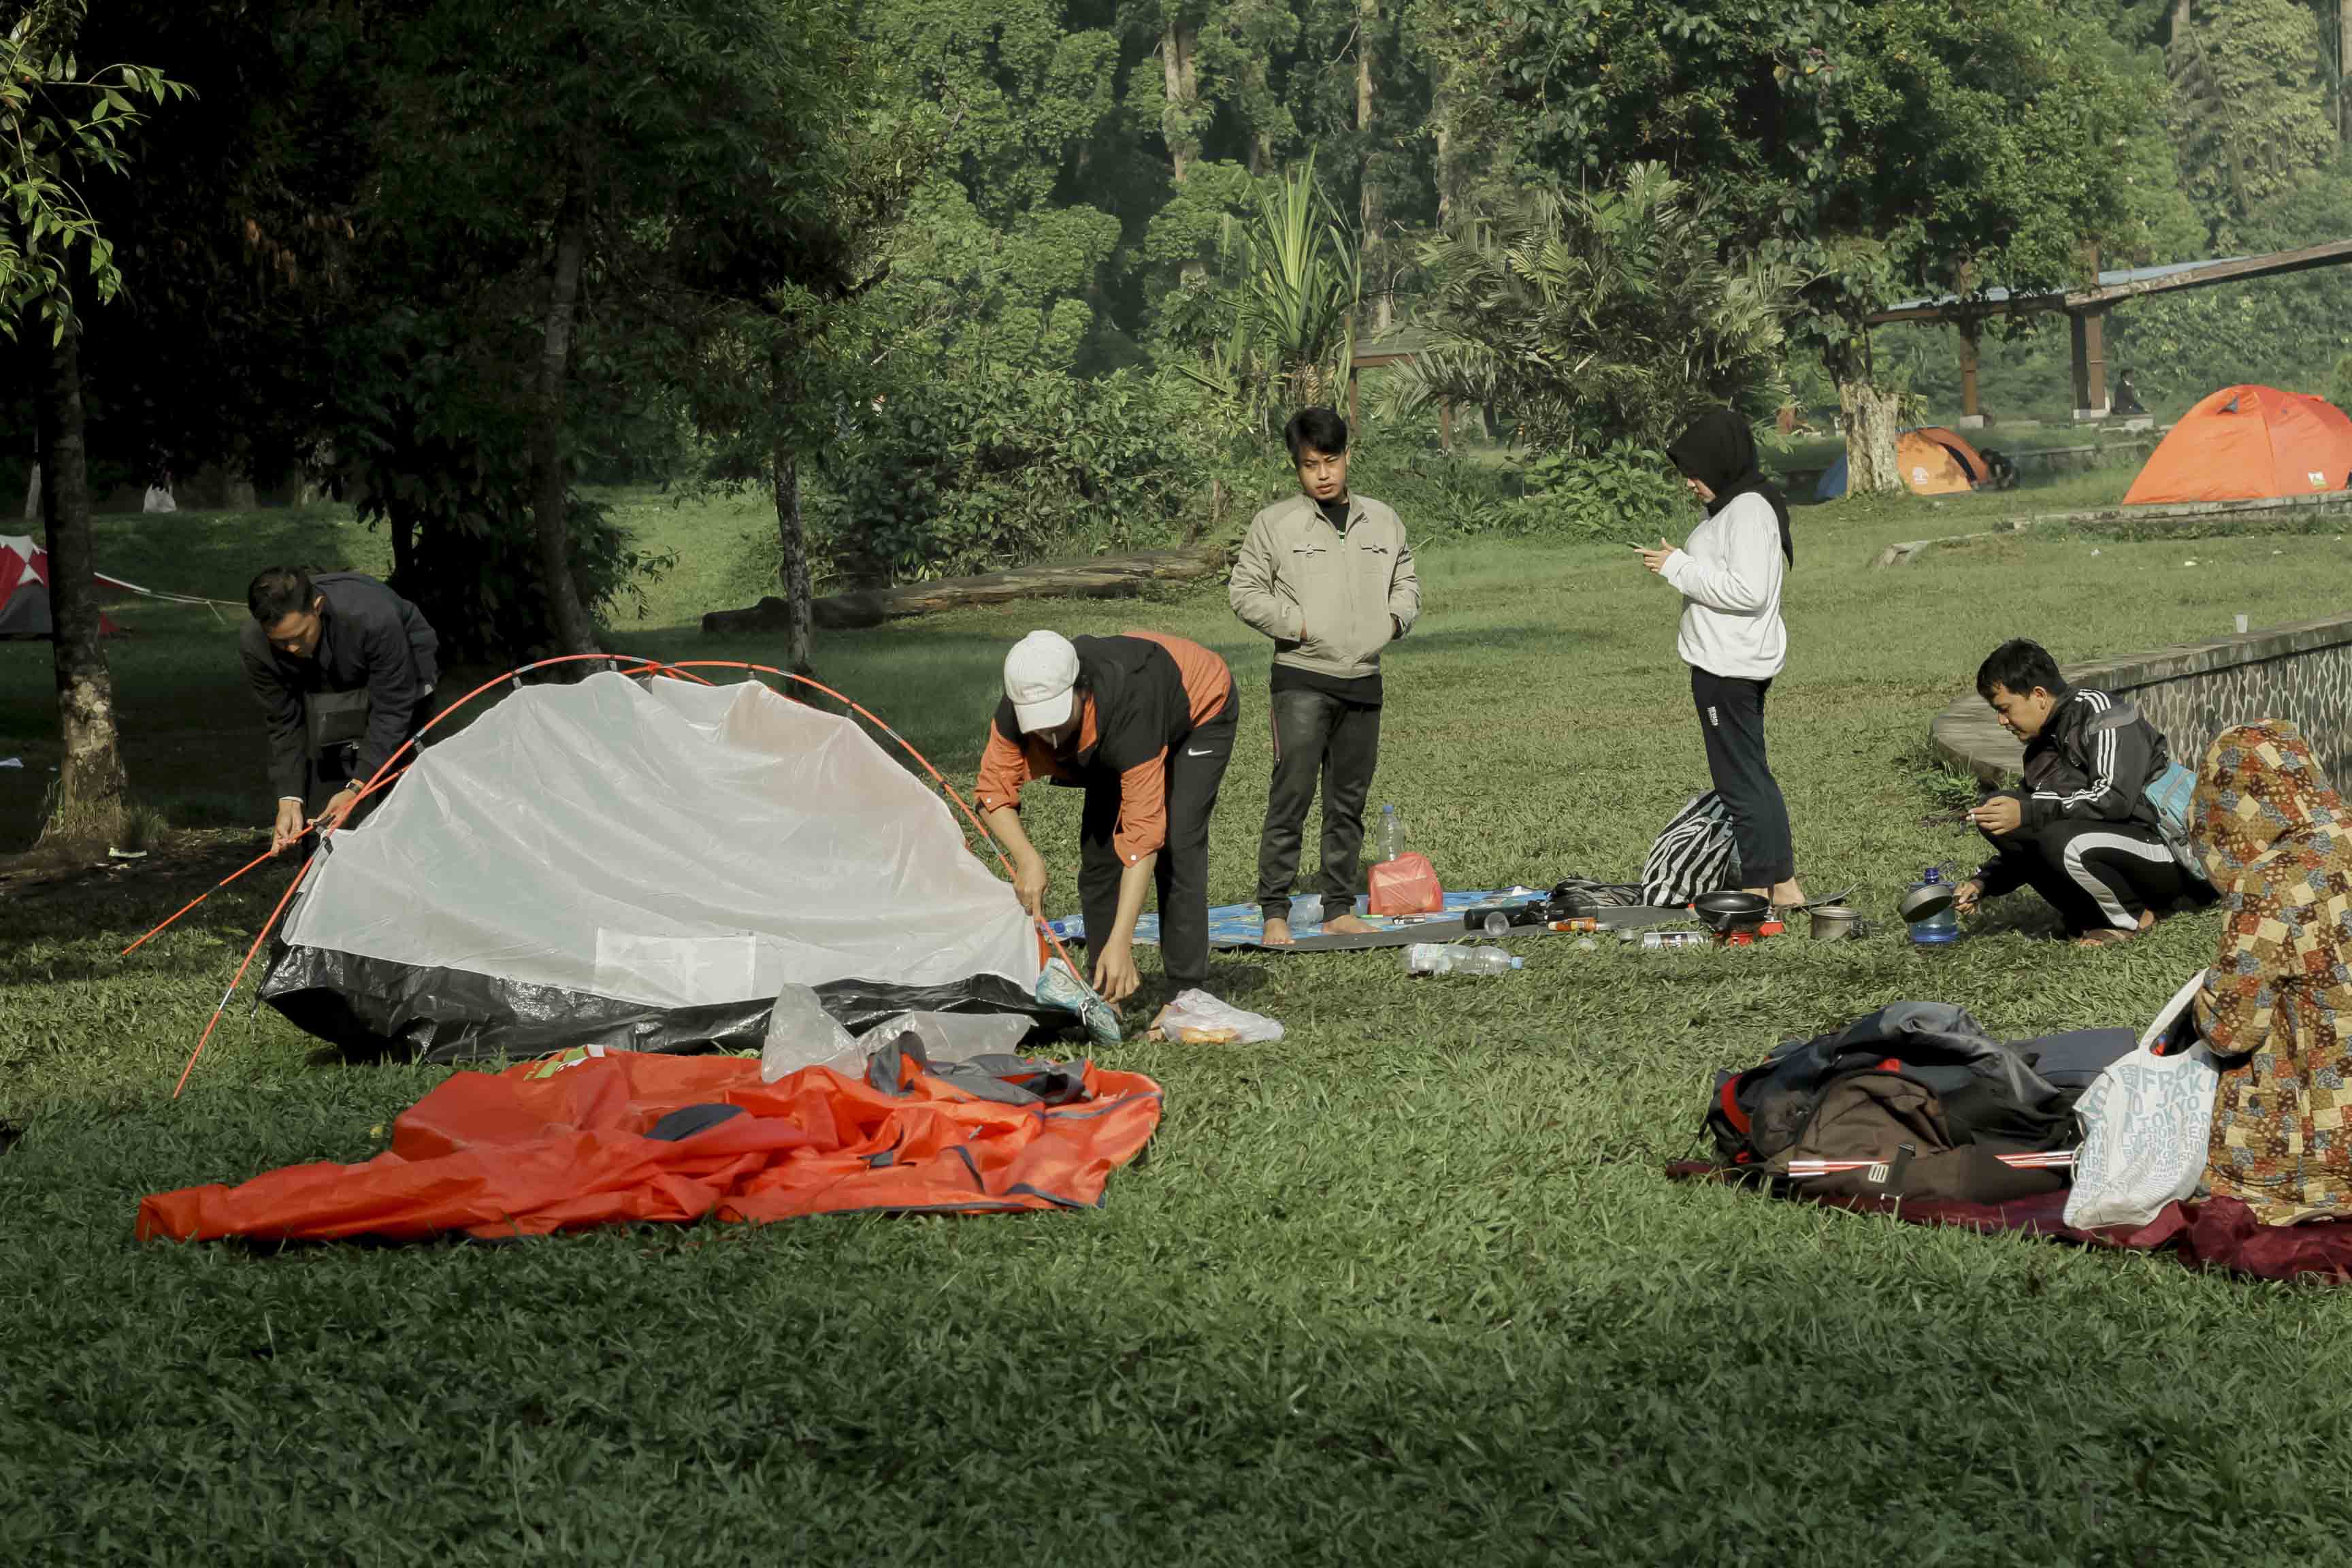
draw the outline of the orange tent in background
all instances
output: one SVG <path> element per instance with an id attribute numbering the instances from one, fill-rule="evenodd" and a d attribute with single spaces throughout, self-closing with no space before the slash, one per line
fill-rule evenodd
<path id="1" fill-rule="evenodd" d="M 2197 404 L 2161 441 L 2125 496 L 2125 504 L 2197 502 L 2305 495 L 2352 488 L 2352 418 L 2322 398 L 2250 384 L 2223 388 Z"/>
<path id="2" fill-rule="evenodd" d="M 1898 469 L 1914 493 L 1931 495 L 1967 491 L 1986 479 L 1989 471 L 1983 458 L 1965 438 L 1947 427 L 1927 426 L 1903 433 L 1897 439 Z"/>
<path id="3" fill-rule="evenodd" d="M 1900 431 L 1896 439 L 1898 470 L 1909 490 L 1923 496 L 1966 492 L 1987 479 L 1990 471 L 1984 458 L 1965 438 L 1948 428 L 1931 426 Z M 1845 495 L 1848 486 L 1848 458 L 1843 452 L 1823 474 L 1814 491 L 1816 500 L 1831 500 Z"/>

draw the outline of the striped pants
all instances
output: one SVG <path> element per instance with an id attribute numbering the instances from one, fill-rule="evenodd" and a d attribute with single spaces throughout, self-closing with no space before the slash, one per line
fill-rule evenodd
<path id="1" fill-rule="evenodd" d="M 1987 869 L 1992 883 L 2029 884 L 2058 910 L 2071 935 L 2103 929 L 2137 930 L 2144 910 L 2168 906 L 2189 891 L 2192 882 L 2158 834 L 2136 824 L 2078 820 L 2063 820 L 1999 837 L 1987 836 L 1999 856 Z"/>

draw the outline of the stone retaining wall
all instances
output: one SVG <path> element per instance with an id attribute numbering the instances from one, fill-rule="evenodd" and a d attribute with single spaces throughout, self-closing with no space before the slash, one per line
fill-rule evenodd
<path id="1" fill-rule="evenodd" d="M 2259 628 L 2247 633 L 2065 669 L 2068 680 L 2129 698 L 2168 738 L 2174 759 L 2196 768 L 2213 736 L 2231 725 L 2265 719 L 2287 719 L 2301 727 L 2333 779 L 2346 780 L 2352 762 L 2352 615 L 2290 626 Z M 1930 746 L 1940 760 L 1995 784 L 2014 782 L 2021 761 L 2021 747 L 1995 724 L 1985 704 L 1972 693 L 1940 714 L 1931 722 Z"/>

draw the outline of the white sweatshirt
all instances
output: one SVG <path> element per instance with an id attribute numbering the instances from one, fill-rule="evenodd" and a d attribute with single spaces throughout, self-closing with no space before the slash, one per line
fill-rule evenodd
<path id="1" fill-rule="evenodd" d="M 1769 502 L 1753 491 L 1738 495 L 1693 531 L 1683 547 L 1668 556 L 1661 574 L 1685 598 L 1676 649 L 1683 661 L 1721 677 L 1761 680 L 1777 676 L 1786 662 L 1786 632 L 1780 609 L 1784 564 L 1777 518 Z"/>

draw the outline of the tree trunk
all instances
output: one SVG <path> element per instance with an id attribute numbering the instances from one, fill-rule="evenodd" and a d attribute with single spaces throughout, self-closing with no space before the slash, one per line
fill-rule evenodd
<path id="1" fill-rule="evenodd" d="M 1866 372 L 1848 367 L 1835 373 L 1846 443 L 1849 495 L 1897 490 L 1903 488 L 1896 446 L 1897 412 L 1901 395 L 1894 389 L 1876 386 Z"/>
<path id="2" fill-rule="evenodd" d="M 798 477 L 797 457 L 787 440 L 780 437 L 772 445 L 771 471 L 781 549 L 780 577 L 787 607 L 784 668 L 796 673 L 810 672 L 814 623 L 814 595 Z"/>
<path id="3" fill-rule="evenodd" d="M 2191 30 L 2191 0 L 2172 0 L 2168 42 L 2177 48 L 2184 45 Z"/>
<path id="4" fill-rule="evenodd" d="M 393 584 L 406 597 L 414 598 L 415 550 L 415 519 L 406 507 L 395 504 L 388 509 L 388 522 L 393 561 Z"/>
<path id="5" fill-rule="evenodd" d="M 23 521 L 29 525 L 42 521 L 41 499 L 41 466 L 37 458 L 29 473 L 24 509 Z"/>
<path id="6" fill-rule="evenodd" d="M 1376 174 L 1376 145 L 1372 133 L 1376 104 L 1374 34 L 1380 19 L 1377 0 L 1359 0 L 1358 16 L 1356 106 L 1359 137 L 1362 151 L 1360 174 L 1362 267 L 1372 287 L 1372 331 L 1376 335 L 1389 331 L 1393 321 L 1393 300 L 1385 262 L 1383 193 Z"/>
<path id="7" fill-rule="evenodd" d="M 39 468 L 48 570 L 54 668 L 59 706 L 62 748 L 57 796 L 43 837 L 52 841 L 94 841 L 112 837 L 121 823 L 128 786 L 120 757 L 113 692 L 101 637 L 94 571 L 78 327 L 71 327 L 46 355 L 47 364 L 37 408 L 41 460 Z"/>
<path id="8" fill-rule="evenodd" d="M 1197 38 L 1195 30 L 1171 18 L 1164 26 L 1161 50 L 1164 76 L 1163 136 L 1169 150 L 1173 182 L 1181 185 L 1192 163 L 1197 160 L 1200 143 L 1196 117 L 1198 105 L 1196 64 Z"/>
<path id="9" fill-rule="evenodd" d="M 534 405 L 532 445 L 535 484 L 535 527 L 543 578 L 560 655 L 596 652 L 596 629 L 582 601 L 572 568 L 567 510 L 568 482 L 562 453 L 562 425 L 569 356 L 587 230 L 586 195 L 583 175 L 576 170 L 570 175 L 558 217 Z"/>
<path id="10" fill-rule="evenodd" d="M 2352 0 L 2337 0 L 2336 10 L 2337 34 L 2337 106 L 2340 141 L 2352 145 Z"/>

